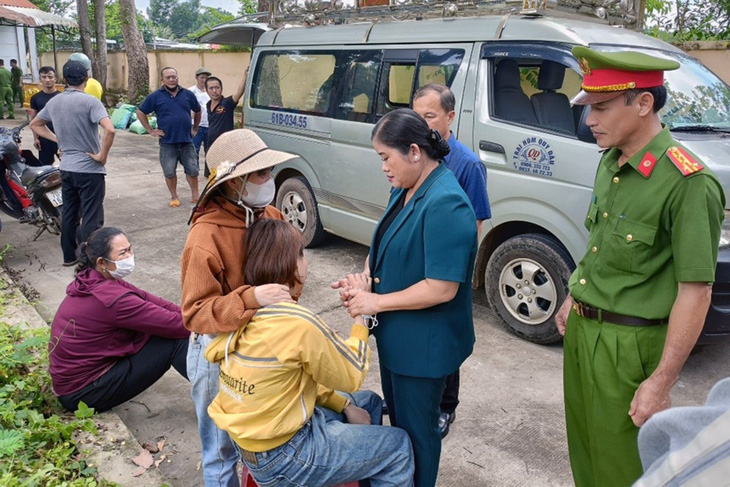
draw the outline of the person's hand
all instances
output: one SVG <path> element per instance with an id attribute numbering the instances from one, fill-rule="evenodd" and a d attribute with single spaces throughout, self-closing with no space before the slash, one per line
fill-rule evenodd
<path id="1" fill-rule="evenodd" d="M 340 298 L 343 304 L 347 305 L 347 301 L 349 297 L 348 292 L 350 288 L 347 278 L 346 278 L 331 282 L 331 288 L 339 291 Z"/>
<path id="2" fill-rule="evenodd" d="M 572 299 L 569 295 L 565 300 L 555 316 L 555 322 L 558 330 L 561 336 L 564 336 L 566 327 L 567 320 L 573 303 Z"/>
<path id="3" fill-rule="evenodd" d="M 39 138 L 35 138 L 34 141 L 34 147 L 38 150 L 40 150 L 41 143 Z"/>
<path id="4" fill-rule="evenodd" d="M 372 424 L 370 415 L 366 410 L 355 405 L 351 403 L 343 411 L 348 423 L 353 424 L 370 425 Z"/>
<path id="5" fill-rule="evenodd" d="M 358 289 L 364 291 L 371 291 L 371 281 L 370 277 L 363 273 L 358 273 L 356 274 L 348 274 L 346 277 L 347 282 L 350 289 Z"/>
<path id="6" fill-rule="evenodd" d="M 104 166 L 107 162 L 105 157 L 103 156 L 101 152 L 96 154 L 87 152 L 86 154 L 101 165 L 102 166 Z"/>
<path id="7" fill-rule="evenodd" d="M 379 311 L 379 305 L 380 295 L 366 291 L 364 291 L 357 289 L 350 289 L 347 293 L 349 297 L 345 304 L 348 309 L 351 316 L 354 317 L 360 315 L 376 315 Z"/>
<path id="8" fill-rule="evenodd" d="M 630 405 L 629 414 L 635 426 L 640 427 L 652 416 L 656 413 L 669 408 L 671 405 L 671 400 L 670 396 L 671 386 L 653 377 L 650 377 L 643 382 L 636 391 Z"/>
<path id="9" fill-rule="evenodd" d="M 262 307 L 281 302 L 286 302 L 295 303 L 291 296 L 289 288 L 287 286 L 279 284 L 265 284 L 267 285 L 256 286 L 254 289 L 254 295 L 257 301 Z"/>
<path id="10" fill-rule="evenodd" d="M 163 130 L 159 129 L 155 128 L 157 129 L 152 129 L 148 132 L 154 137 L 163 137 L 165 136 L 165 132 Z"/>
<path id="11" fill-rule="evenodd" d="M 195 137 L 197 134 L 199 129 L 197 128 L 192 128 L 191 133 L 192 137 Z"/>

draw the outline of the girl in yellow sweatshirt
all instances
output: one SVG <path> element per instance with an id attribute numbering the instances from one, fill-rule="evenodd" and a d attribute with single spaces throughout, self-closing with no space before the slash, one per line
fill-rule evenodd
<path id="1" fill-rule="evenodd" d="M 296 304 L 280 303 L 260 309 L 247 324 L 233 332 L 219 335 L 206 350 L 206 359 L 220 365 L 219 393 L 208 409 L 209 415 L 220 428 L 228 432 L 240 450 L 243 460 L 260 486 L 290 485 L 323 486 L 369 478 L 372 486 L 413 486 L 413 453 L 408 435 L 402 429 L 379 426 L 382 401 L 375 393 L 368 391 L 355 392 L 361 387 L 369 366 L 368 331 L 359 315 L 347 340 L 343 340 L 314 313 Z M 306 278 L 307 266 L 300 234 L 287 222 L 262 219 L 251 225 L 247 238 L 244 280 L 247 284 L 274 283 L 288 285 L 294 298 L 299 297 Z M 353 276 L 351 286 L 367 289 L 369 285 L 362 277 Z"/>

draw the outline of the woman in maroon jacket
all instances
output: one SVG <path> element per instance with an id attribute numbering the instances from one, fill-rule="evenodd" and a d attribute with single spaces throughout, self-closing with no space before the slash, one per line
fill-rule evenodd
<path id="1" fill-rule="evenodd" d="M 49 347 L 50 371 L 54 391 L 66 409 L 76 410 L 80 400 L 99 411 L 108 410 L 132 398 L 152 385 L 172 366 L 186 379 L 186 361 L 189 333 L 184 326 L 179 306 L 135 287 L 122 279 L 134 269 L 134 255 L 130 243 L 122 231 L 116 228 L 106 227 L 92 233 L 87 242 L 81 244 L 78 250 L 79 265 L 75 279 L 67 288 L 67 295 L 61 304 L 52 323 Z"/>

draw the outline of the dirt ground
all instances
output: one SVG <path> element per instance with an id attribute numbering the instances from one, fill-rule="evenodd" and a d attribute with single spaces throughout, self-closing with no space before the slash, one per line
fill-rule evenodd
<path id="1" fill-rule="evenodd" d="M 533 345 L 506 332 L 486 305 L 483 290 L 475 290 L 474 315 L 477 340 L 474 352 L 462 367 L 461 404 L 449 436 L 444 440 L 438 486 L 566 486 L 572 484 L 565 439 L 562 394 L 562 347 Z M 157 154 L 157 141 L 150 137 L 118 132 L 107 166 L 106 224 L 123 228 L 134 245 L 137 266 L 129 282 L 177 303 L 180 298 L 180 257 L 188 229 L 186 222 L 192 205 L 181 170 L 179 180 L 180 208 L 170 209 Z M 200 468 L 200 446 L 188 383 L 173 370 L 149 390 L 114 410 L 139 442 L 156 442 L 164 436 L 166 457 L 158 469 L 172 486 L 203 486 Z M 59 238 L 46 233 L 33 243 L 33 230 L 0 214 L 3 223 L 0 244 L 10 243 L 13 249 L 4 263 L 15 278 L 34 299 L 34 305 L 48 321 L 65 295 L 65 287 L 73 278 L 73 270 L 62 266 Z M 318 313 L 340 333 L 347 333 L 350 321 L 328 283 L 348 272 L 361 269 L 368 248 L 332 237 L 321 247 L 307 250 L 310 274 L 300 303 Z M 706 347 L 691 357 L 674 392 L 675 405 L 701 404 L 713 383 L 730 374 L 730 341 Z M 377 354 L 373 354 L 373 363 L 365 386 L 379 392 Z M 25 129 L 23 147 L 31 147 L 32 135 Z M 137 467 L 126 459 L 130 473 Z M 12 121 L 2 121 L 3 126 L 10 127 Z"/>

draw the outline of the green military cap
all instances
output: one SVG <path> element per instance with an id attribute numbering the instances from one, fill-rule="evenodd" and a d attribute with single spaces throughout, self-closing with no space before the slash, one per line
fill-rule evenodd
<path id="1" fill-rule="evenodd" d="M 574 46 L 571 53 L 578 59 L 583 76 L 582 91 L 572 99 L 572 103 L 580 105 L 591 104 L 609 100 L 618 96 L 624 91 L 637 88 L 651 88 L 664 85 L 663 72 L 678 69 L 680 65 L 675 61 L 657 57 L 640 52 L 630 51 L 599 52 L 584 46 Z"/>

